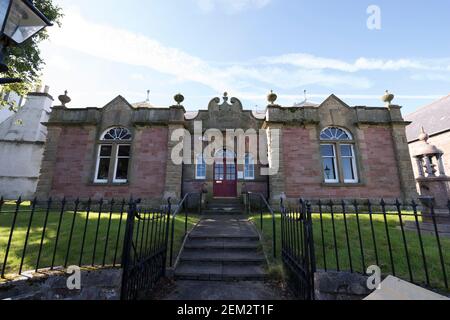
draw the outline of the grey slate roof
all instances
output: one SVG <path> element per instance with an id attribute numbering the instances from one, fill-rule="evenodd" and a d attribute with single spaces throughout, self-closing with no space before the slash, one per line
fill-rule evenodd
<path id="1" fill-rule="evenodd" d="M 439 100 L 421 108 L 415 112 L 406 116 L 405 120 L 413 123 L 407 127 L 407 134 L 408 142 L 412 142 L 417 140 L 421 132 L 421 127 L 424 127 L 425 131 L 431 136 L 450 130 L 450 95 L 446 96 Z"/>

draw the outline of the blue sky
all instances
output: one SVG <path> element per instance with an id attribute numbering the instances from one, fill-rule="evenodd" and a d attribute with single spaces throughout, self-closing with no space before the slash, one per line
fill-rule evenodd
<path id="1" fill-rule="evenodd" d="M 279 104 L 290 105 L 303 100 L 303 91 L 307 90 L 309 100 L 320 102 L 333 92 L 352 105 L 382 106 L 379 98 L 387 88 L 397 96 L 395 103 L 405 106 L 404 113 L 410 113 L 419 107 L 450 93 L 450 44 L 448 40 L 450 3 L 442 0 L 417 1 L 395 0 L 340 0 L 293 1 L 281 0 L 130 0 L 126 1 L 110 0 L 56 0 L 66 14 L 63 28 L 51 27 L 51 40 L 42 45 L 42 52 L 47 64 L 43 72 L 43 82 L 51 86 L 51 92 L 56 96 L 68 88 L 72 100 L 71 107 L 101 107 L 120 93 L 131 102 L 145 101 L 147 89 L 151 90 L 150 102 L 156 106 L 173 104 L 173 95 L 179 91 L 186 96 L 185 107 L 190 110 L 205 109 L 211 97 L 220 96 L 225 91 L 241 99 L 247 109 L 264 109 L 267 103 L 265 97 L 272 88 L 279 96 Z M 370 30 L 367 27 L 369 5 L 377 5 L 381 10 L 381 30 Z"/>

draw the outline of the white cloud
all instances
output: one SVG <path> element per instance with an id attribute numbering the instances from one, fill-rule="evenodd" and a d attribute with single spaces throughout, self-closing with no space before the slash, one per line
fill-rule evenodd
<path id="1" fill-rule="evenodd" d="M 255 62 L 246 65 L 216 66 L 176 48 L 168 47 L 153 39 L 121 29 L 106 25 L 102 25 L 90 22 L 81 17 L 79 13 L 67 10 L 62 29 L 52 29 L 51 40 L 53 45 L 64 47 L 105 60 L 134 66 L 145 67 L 170 76 L 180 81 L 189 81 L 201 84 L 219 92 L 226 90 L 235 94 L 239 94 L 246 90 L 255 90 L 255 82 L 266 88 L 277 88 L 290 89 L 315 84 L 329 87 L 342 86 L 347 86 L 355 88 L 368 88 L 372 85 L 366 78 L 357 76 L 334 74 L 320 70 L 310 70 L 299 67 L 294 68 L 281 65 L 261 65 Z M 131 76 L 136 79 L 136 75 Z"/>
<path id="2" fill-rule="evenodd" d="M 241 12 L 245 10 L 252 9 L 260 9 L 266 7 L 272 0 L 195 0 L 198 7 L 205 13 L 209 13 L 215 10 L 221 10 L 227 13 L 231 14 Z"/>
<path id="3" fill-rule="evenodd" d="M 317 70 L 322 70 L 327 69 L 345 72 L 372 71 L 388 71 L 411 70 L 444 70 L 448 67 L 449 59 L 431 60 L 397 59 L 398 60 L 388 59 L 374 59 L 362 57 L 352 62 L 347 62 L 342 60 L 319 57 L 313 55 L 301 53 L 296 53 L 292 54 L 288 54 L 272 57 L 266 57 L 259 59 L 260 63 L 269 64 L 277 64 L 290 65 L 303 68 Z"/>
<path id="4" fill-rule="evenodd" d="M 52 65 L 52 77 L 55 82 L 61 83 L 60 73 L 69 75 L 61 86 L 77 78 L 76 65 L 71 65 L 51 49 L 57 48 L 82 53 L 110 62 L 139 67 L 138 71 L 131 72 L 125 76 L 139 83 L 149 79 L 145 73 L 145 68 L 167 75 L 175 81 L 200 84 L 217 92 L 227 91 L 231 94 L 241 97 L 258 96 L 262 98 L 269 89 L 283 91 L 298 92 L 308 86 L 316 86 L 330 88 L 335 91 L 372 88 L 374 84 L 364 76 L 363 71 L 387 71 L 414 70 L 421 73 L 425 73 L 430 70 L 442 70 L 442 77 L 445 77 L 449 67 L 450 59 L 428 60 L 406 59 L 372 59 L 363 57 L 351 62 L 301 53 L 259 58 L 240 64 L 221 64 L 209 62 L 176 48 L 172 48 L 146 36 L 111 26 L 94 23 L 86 20 L 76 11 L 66 9 L 66 15 L 62 29 L 54 28 L 50 29 L 52 42 L 45 45 L 49 53 L 48 63 Z M 376 96 L 359 95 L 341 95 L 345 99 L 371 99 Z M 432 99 L 428 96 L 400 96 L 396 98 L 411 99 Z M 249 1 L 234 1 L 236 8 L 244 8 Z M 310 96 L 320 98 L 328 95 Z M 132 94 L 141 97 L 143 93 Z M 259 1 L 261 5 L 268 1 Z M 437 81 L 444 80 L 433 77 Z M 59 74 L 55 69 L 62 70 Z M 418 76 L 412 79 L 419 80 Z M 85 92 L 87 96 L 92 93 Z"/>
<path id="5" fill-rule="evenodd" d="M 435 81 L 446 82 L 450 82 L 450 75 L 441 73 L 422 73 L 418 74 L 413 74 L 411 77 L 412 80 L 421 81 Z"/>

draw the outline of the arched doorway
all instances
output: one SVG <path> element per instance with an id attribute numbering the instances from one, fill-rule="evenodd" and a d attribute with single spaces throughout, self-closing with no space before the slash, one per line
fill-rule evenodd
<path id="1" fill-rule="evenodd" d="M 214 185 L 213 187 L 214 197 L 221 198 L 237 198 L 237 161 L 235 153 L 227 150 L 221 150 L 216 153 L 214 167 Z"/>

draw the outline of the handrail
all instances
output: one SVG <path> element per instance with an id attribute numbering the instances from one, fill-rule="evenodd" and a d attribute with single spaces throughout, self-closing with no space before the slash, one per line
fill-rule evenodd
<path id="1" fill-rule="evenodd" d="M 276 241 L 277 243 L 276 222 L 276 215 L 274 211 L 263 194 L 259 193 L 247 192 L 243 193 L 247 196 L 247 214 L 251 214 L 252 207 L 251 202 L 251 196 L 254 195 L 258 197 L 260 202 L 259 205 L 260 212 L 261 232 L 263 232 L 263 220 L 264 222 L 263 215 L 264 215 L 263 208 L 263 204 L 267 209 L 272 216 L 272 220 L 273 246 L 273 257 L 277 259 L 277 248 Z"/>
<path id="2" fill-rule="evenodd" d="M 177 208 L 172 215 L 171 235 L 170 258 L 170 264 L 173 268 L 174 264 L 173 257 L 174 242 L 175 226 L 175 222 L 176 218 L 182 211 L 184 208 L 185 218 L 185 232 L 184 236 L 185 238 L 188 232 L 188 209 L 185 207 L 187 206 L 189 197 L 193 195 L 199 195 L 198 212 L 200 214 L 201 214 L 203 198 L 203 192 L 199 192 L 201 193 L 187 193 L 179 203 Z M 171 198 L 168 199 L 169 209 L 171 206 Z"/>

